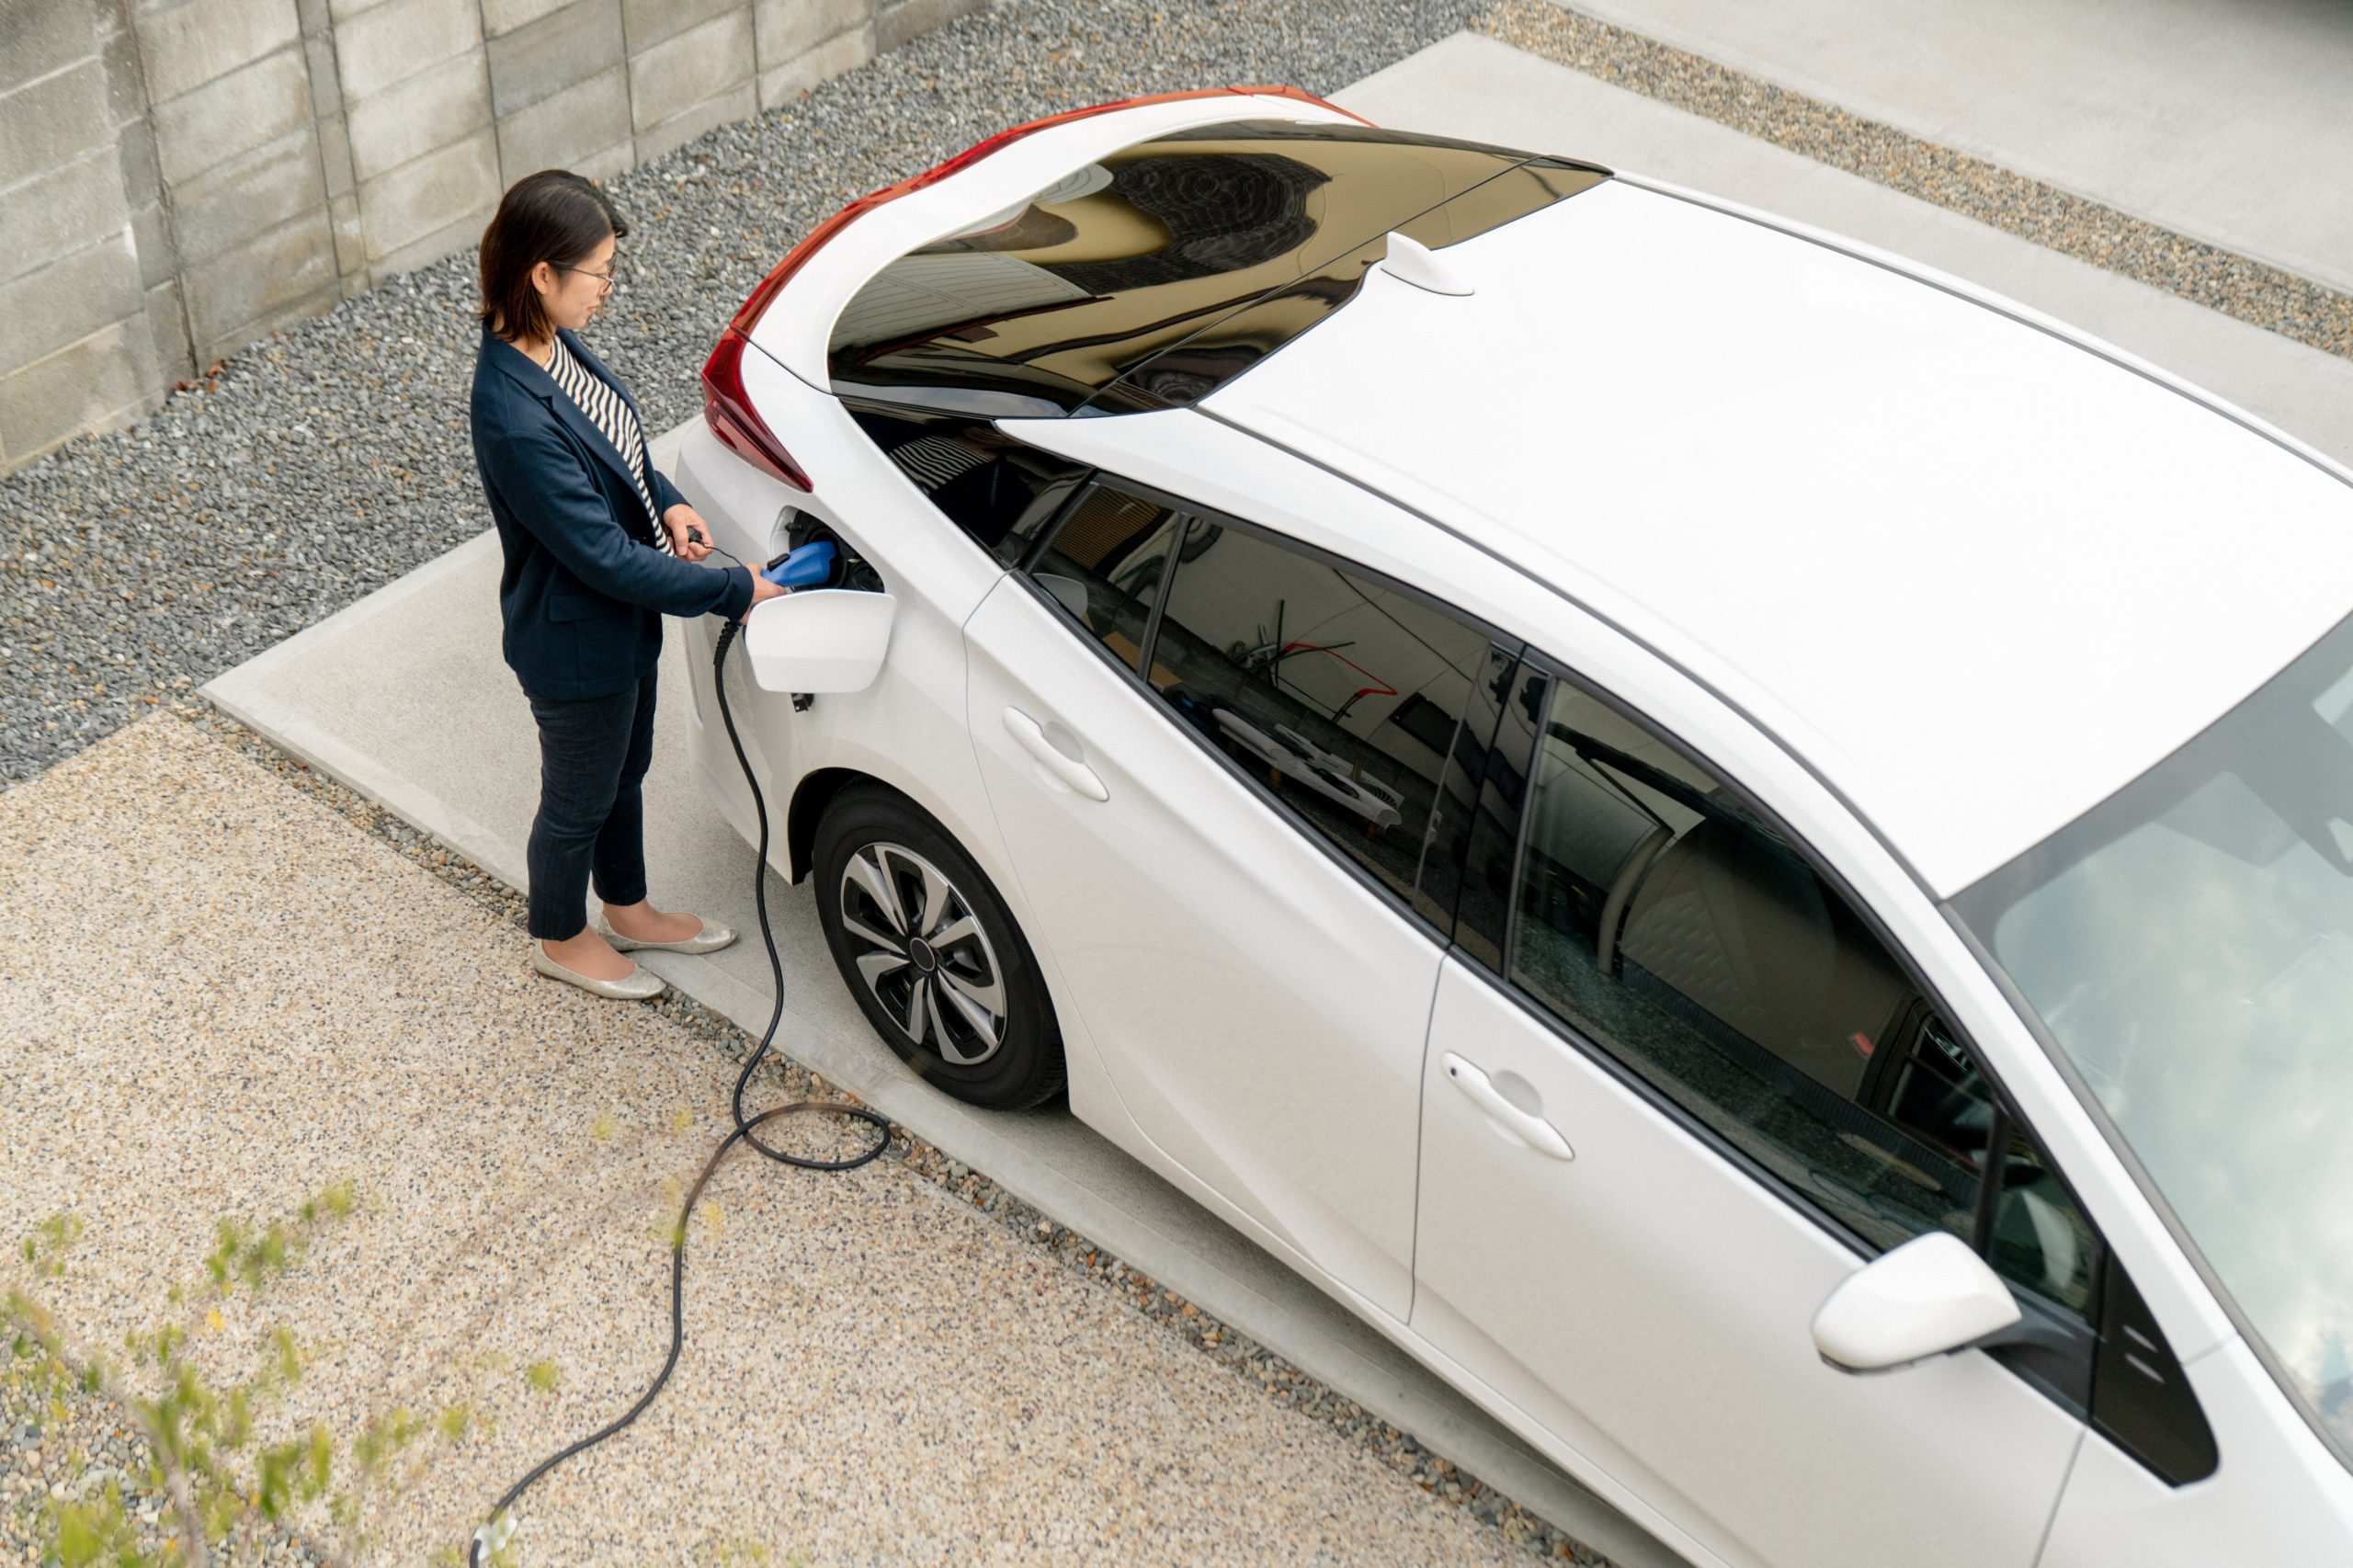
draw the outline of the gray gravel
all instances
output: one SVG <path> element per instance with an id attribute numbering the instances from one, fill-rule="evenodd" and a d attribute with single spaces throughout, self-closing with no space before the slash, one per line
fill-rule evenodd
<path id="1" fill-rule="evenodd" d="M 253 347 L 131 430 L 77 441 L 0 483 L 0 783 L 24 778 L 108 733 L 178 688 L 203 682 L 488 527 L 464 424 L 475 336 L 472 256 L 462 253 L 388 283 Z M 634 280 L 597 328 L 597 347 L 632 384 L 656 430 L 699 411 L 698 369 L 720 324 L 801 233 L 848 199 L 934 163 L 1006 125 L 1057 109 L 1135 93 L 1270 80 L 1331 92 L 1461 28 L 1475 0 L 1001 0 L 752 122 L 725 126 L 613 186 L 635 230 L 626 248 Z"/>

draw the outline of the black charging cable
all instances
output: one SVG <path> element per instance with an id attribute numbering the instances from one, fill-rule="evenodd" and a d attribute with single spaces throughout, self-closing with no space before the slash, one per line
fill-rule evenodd
<path id="1" fill-rule="evenodd" d="M 469 1540 L 468 1568 L 479 1568 L 503 1546 L 513 1528 L 510 1508 L 531 1485 L 559 1465 L 631 1426 L 664 1389 L 677 1363 L 684 1341 L 683 1278 L 689 1219 L 712 1174 L 739 1142 L 771 1160 L 805 1170 L 835 1172 L 854 1169 L 882 1155 L 894 1133 L 891 1123 L 873 1110 L 842 1102 L 800 1100 L 746 1117 L 743 1101 L 751 1077 L 768 1051 L 784 1011 L 784 975 L 765 894 L 770 828 L 764 798 L 730 710 L 725 685 L 726 656 L 742 631 L 742 621 L 729 619 L 719 635 L 713 660 L 713 685 L 729 739 L 753 797 L 758 825 L 758 845 L 755 869 L 756 903 L 772 976 L 775 1000 L 767 1025 L 735 1081 L 731 1102 L 733 1129 L 714 1149 L 688 1193 L 672 1236 L 671 1337 L 665 1362 L 649 1387 L 620 1417 L 542 1460 L 506 1491 Z M 810 1114 L 834 1114 L 870 1122 L 880 1134 L 872 1146 L 847 1158 L 828 1160 L 792 1154 L 763 1142 L 754 1130 L 779 1119 Z"/>

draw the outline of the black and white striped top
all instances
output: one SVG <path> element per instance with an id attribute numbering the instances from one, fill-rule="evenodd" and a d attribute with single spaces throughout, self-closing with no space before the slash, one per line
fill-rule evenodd
<path id="1" fill-rule="evenodd" d="M 642 429 L 633 411 L 608 384 L 590 371 L 567 351 L 561 338 L 555 338 L 548 371 L 560 389 L 579 407 L 622 457 L 649 520 L 654 549 L 675 554 L 666 530 L 661 525 L 646 478 L 647 459 Z"/>

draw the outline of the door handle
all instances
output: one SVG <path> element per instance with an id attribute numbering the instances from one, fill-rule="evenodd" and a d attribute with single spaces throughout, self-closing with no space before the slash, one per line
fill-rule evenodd
<path id="1" fill-rule="evenodd" d="M 1514 1107 L 1494 1085 L 1486 1073 L 1461 1057 L 1450 1052 L 1444 1054 L 1441 1062 L 1449 1079 L 1494 1121 L 1538 1152 L 1563 1162 L 1574 1160 L 1574 1152 L 1563 1135 L 1545 1119 Z"/>
<path id="2" fill-rule="evenodd" d="M 1083 763 L 1063 754 L 1054 745 L 1036 721 L 1017 708 L 1007 706 L 1003 714 L 1005 725 L 1023 748 L 1075 792 L 1098 802 L 1108 801 L 1108 790 L 1097 774 Z"/>

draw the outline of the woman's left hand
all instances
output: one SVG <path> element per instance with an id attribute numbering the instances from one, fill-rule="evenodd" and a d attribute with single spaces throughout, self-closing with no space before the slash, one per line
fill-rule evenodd
<path id="1" fill-rule="evenodd" d="M 675 554 L 680 559 L 690 562 L 702 561 L 712 552 L 710 527 L 691 506 L 682 502 L 672 506 L 662 516 L 662 525 L 669 536 Z"/>

